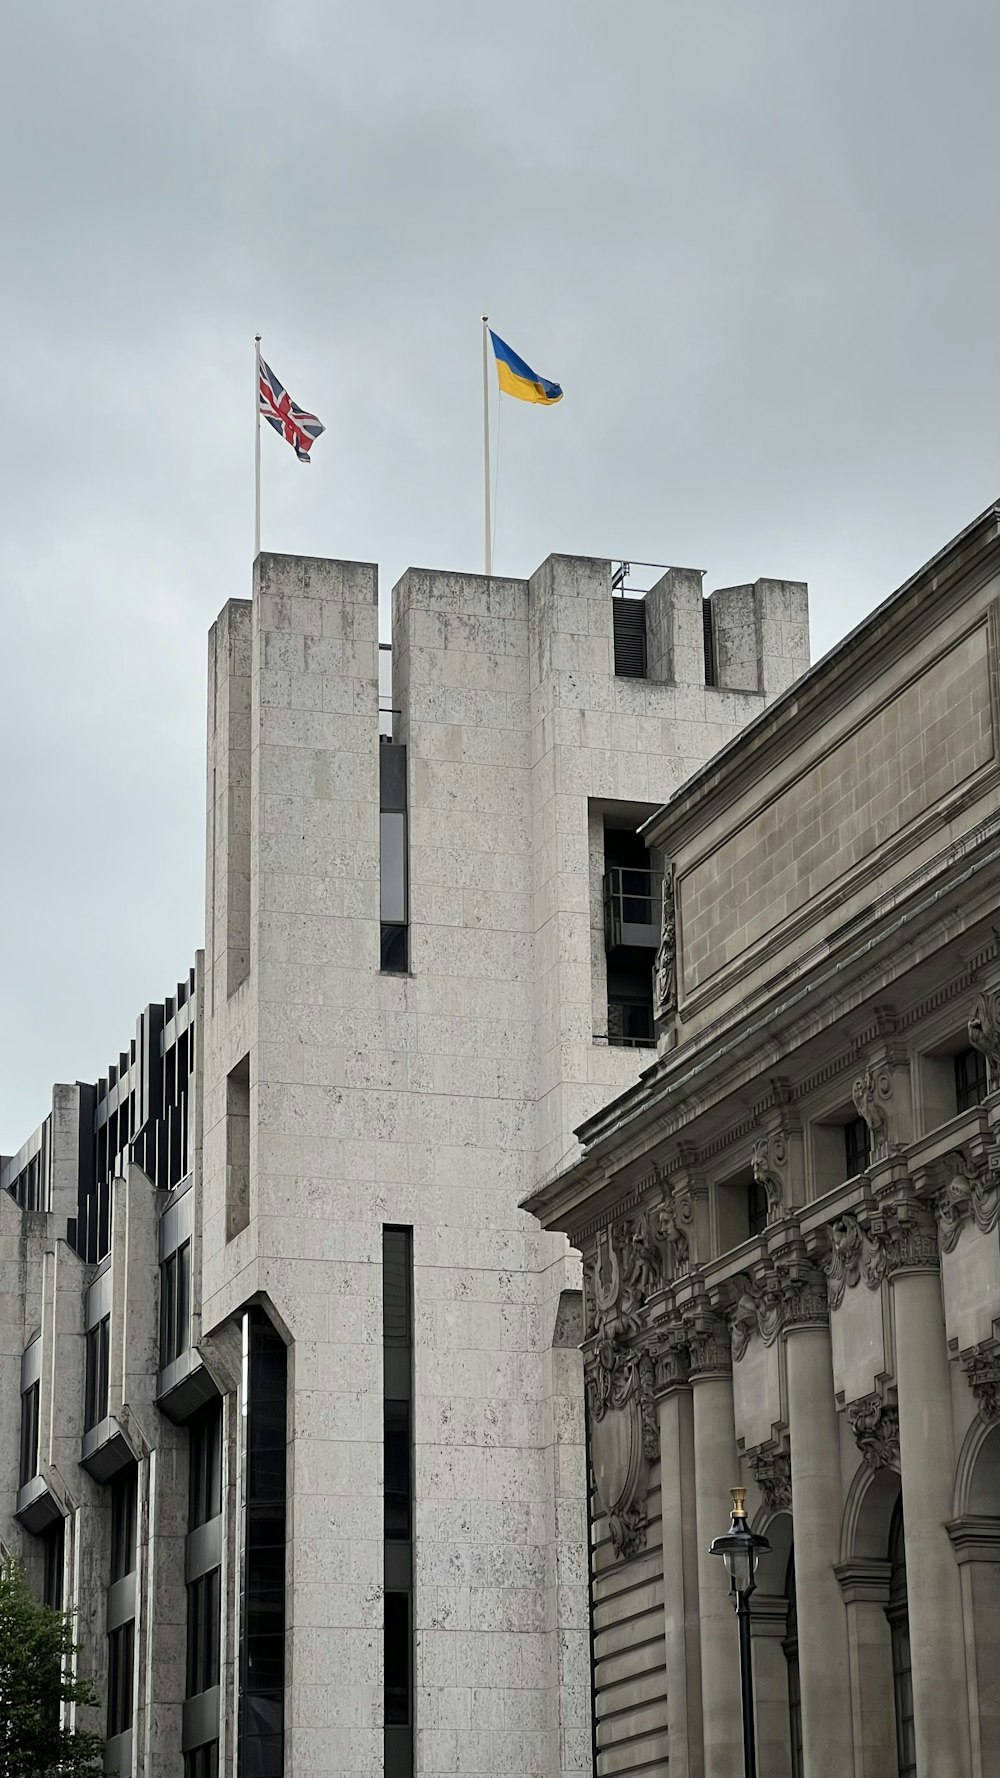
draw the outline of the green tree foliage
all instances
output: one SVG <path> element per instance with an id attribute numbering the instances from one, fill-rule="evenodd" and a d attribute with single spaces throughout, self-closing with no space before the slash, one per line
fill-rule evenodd
<path id="1" fill-rule="evenodd" d="M 93 1705 L 98 1701 L 89 1682 L 72 1678 L 72 1658 L 75 1652 L 71 1624 L 67 1615 L 38 1605 L 30 1593 L 21 1566 L 11 1558 L 0 1561 L 0 1778 L 98 1778 L 103 1770 L 103 1740 L 98 1734 L 60 1727 L 60 1702 Z"/>

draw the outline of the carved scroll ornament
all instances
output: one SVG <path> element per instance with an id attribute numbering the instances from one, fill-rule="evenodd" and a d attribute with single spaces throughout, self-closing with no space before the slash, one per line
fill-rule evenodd
<path id="1" fill-rule="evenodd" d="M 893 1114 L 893 1080 L 891 1071 L 887 1066 L 867 1064 L 864 1073 L 853 1082 L 852 1095 L 857 1112 L 869 1128 L 872 1160 L 877 1162 L 886 1158 L 894 1147 Z"/>
<path id="2" fill-rule="evenodd" d="M 769 1224 L 779 1219 L 784 1212 L 787 1180 L 788 1147 L 785 1132 L 778 1130 L 760 1136 L 753 1145 L 751 1163 L 754 1178 L 765 1190 L 767 1201 L 767 1220 Z"/>
<path id="3" fill-rule="evenodd" d="M 981 1233 L 990 1233 L 1000 1220 L 1000 1174 L 989 1159 L 972 1158 L 965 1150 L 956 1150 L 945 1157 L 944 1167 L 948 1176 L 946 1184 L 938 1194 L 935 1204 L 940 1244 L 945 1253 L 953 1252 L 966 1220 L 972 1221 Z"/>
<path id="4" fill-rule="evenodd" d="M 613 1550 L 619 1559 L 636 1553 L 646 1545 L 648 1465 L 659 1455 L 658 1432 L 654 1401 L 654 1363 L 648 1354 L 630 1349 L 612 1338 L 602 1338 L 586 1366 L 586 1385 L 590 1424 L 591 1459 L 596 1490 L 607 1517 Z"/>
<path id="5" fill-rule="evenodd" d="M 990 1091 L 994 1090 L 1000 1080 L 1000 990 L 984 990 L 978 994 L 968 1021 L 968 1035 L 970 1044 L 986 1057 Z"/>
<path id="6" fill-rule="evenodd" d="M 831 1224 L 828 1231 L 830 1244 L 820 1263 L 826 1276 L 830 1310 L 836 1310 L 842 1304 L 847 1288 L 856 1286 L 862 1280 L 869 1289 L 877 1289 L 886 1277 L 888 1268 L 886 1248 L 880 1240 L 866 1231 L 852 1212 L 846 1212 Z"/>
<path id="7" fill-rule="evenodd" d="M 898 1411 L 895 1407 L 885 1404 L 877 1394 L 871 1394 L 854 1403 L 847 1411 L 849 1423 L 862 1457 L 871 1469 L 876 1471 L 884 1467 L 899 1468 L 899 1422 Z"/>
<path id="8" fill-rule="evenodd" d="M 661 896 L 661 920 L 660 939 L 654 966 L 654 1017 L 658 1020 L 665 1019 L 677 1009 L 677 961 L 676 922 L 672 873 L 668 866 L 664 872 Z"/>
<path id="9" fill-rule="evenodd" d="M 761 1449 L 746 1453 L 767 1510 L 773 1513 L 789 1509 L 792 1504 L 790 1457 L 780 1452 Z"/>
<path id="10" fill-rule="evenodd" d="M 976 1398 L 981 1416 L 989 1424 L 1000 1422 L 1000 1352 L 985 1345 L 977 1345 L 963 1357 L 963 1368 L 970 1386 Z"/>

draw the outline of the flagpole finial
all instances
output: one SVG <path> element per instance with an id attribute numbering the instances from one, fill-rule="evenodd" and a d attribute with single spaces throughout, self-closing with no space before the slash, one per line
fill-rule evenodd
<path id="1" fill-rule="evenodd" d="M 255 343 L 260 343 L 262 338 L 261 334 L 257 333 L 254 337 L 255 337 Z"/>
<path id="2" fill-rule="evenodd" d="M 485 313 L 481 317 L 483 324 L 488 324 L 489 317 Z"/>

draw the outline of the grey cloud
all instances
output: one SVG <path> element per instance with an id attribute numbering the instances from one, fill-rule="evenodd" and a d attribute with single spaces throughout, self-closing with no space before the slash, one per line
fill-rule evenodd
<path id="1" fill-rule="evenodd" d="M 51 1079 L 95 1075 L 118 1053 L 141 1003 L 168 990 L 201 937 L 204 634 L 222 601 L 249 588 L 252 333 L 259 327 L 277 373 L 328 425 L 308 472 L 271 435 L 264 439 L 264 545 L 379 560 L 384 594 L 406 563 L 479 566 L 479 313 L 487 305 L 500 331 L 568 393 L 548 414 L 506 403 L 501 425 L 497 569 L 524 574 L 555 549 L 702 565 L 711 586 L 770 572 L 810 579 L 815 653 L 823 651 L 994 495 L 1000 467 L 1000 360 L 994 191 L 1000 133 L 994 90 L 1000 17 L 977 0 L 804 6 L 795 1 L 558 0 L 490 9 L 461 0 L 182 0 L 170 7 L 35 0 L 6 19 L 8 98 L 0 122 L 5 242 L 6 421 L 0 441 L 4 525 L 0 943 L 0 1148 L 18 1144 L 44 1111 Z"/>

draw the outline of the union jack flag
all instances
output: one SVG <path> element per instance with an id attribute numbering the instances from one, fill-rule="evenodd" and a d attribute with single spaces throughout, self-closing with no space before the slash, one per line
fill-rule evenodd
<path id="1" fill-rule="evenodd" d="M 279 434 L 293 447 L 300 462 L 309 463 L 309 452 L 312 445 L 325 429 L 316 416 L 301 409 L 293 402 L 268 365 L 260 359 L 259 411 Z"/>

